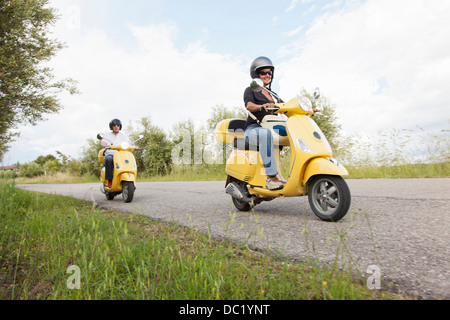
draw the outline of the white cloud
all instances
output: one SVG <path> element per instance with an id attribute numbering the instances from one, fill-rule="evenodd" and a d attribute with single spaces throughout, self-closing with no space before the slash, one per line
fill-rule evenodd
<path id="1" fill-rule="evenodd" d="M 290 31 L 289 31 L 285 33 L 288 37 L 291 37 L 297 35 L 303 28 L 303 26 L 300 26 L 295 29 Z"/>
<path id="2" fill-rule="evenodd" d="M 326 3 L 322 8 L 322 9 L 327 10 L 339 7 L 341 5 L 341 1 L 339 0 L 335 0 L 337 1 Z"/>
<path id="3" fill-rule="evenodd" d="M 289 7 L 285 9 L 285 12 L 289 12 L 293 10 L 297 5 L 299 1 L 300 0 L 291 0 Z"/>
<path id="4" fill-rule="evenodd" d="M 288 5 L 290 6 L 285 9 L 285 12 L 289 12 L 293 10 L 298 6 L 299 2 L 303 3 L 301 4 L 306 4 L 316 1 L 314 0 L 291 0 L 290 4 Z M 315 5 L 311 6 L 314 7 L 314 6 Z"/>
<path id="5" fill-rule="evenodd" d="M 143 117 L 150 116 L 154 124 L 164 129 L 168 132 L 175 123 L 190 118 L 198 125 L 205 125 L 213 106 L 222 104 L 228 107 L 242 106 L 242 92 L 248 82 L 248 75 L 242 65 L 242 59 L 210 52 L 199 42 L 190 44 L 184 48 L 176 48 L 175 41 L 178 31 L 176 26 L 172 24 L 141 26 L 127 25 L 128 31 L 132 37 L 134 45 L 126 47 L 118 45 L 103 31 L 98 29 L 82 30 L 75 28 L 68 28 L 67 19 L 63 18 L 55 33 L 57 38 L 68 43 L 68 48 L 64 49 L 51 61 L 57 78 L 71 77 L 79 81 L 79 88 L 82 94 L 74 96 L 62 95 L 61 100 L 64 109 L 57 114 L 47 116 L 48 120 L 34 127 L 23 127 L 20 140 L 12 148 L 16 155 L 22 154 L 24 158 L 19 159 L 22 163 L 34 160 L 38 154 L 55 153 L 56 150 L 76 158 L 80 156 L 81 149 L 89 138 L 95 138 L 98 132 L 108 131 L 108 122 L 115 117 L 121 119 L 126 130 L 127 123 L 135 122 Z M 13 154 L 5 157 L 4 161 L 12 162 L 17 160 Z"/>
<path id="6" fill-rule="evenodd" d="M 450 80 L 450 26 L 447 13 L 450 12 L 450 1 L 405 1 L 371 0 L 353 9 L 324 15 L 316 20 L 303 38 L 291 46 L 282 48 L 280 54 L 294 53 L 294 57 L 285 61 L 279 66 L 277 74 L 279 78 L 283 96 L 291 96 L 297 93 L 299 85 L 309 90 L 320 85 L 324 95 L 336 104 L 339 117 L 345 132 L 374 132 L 388 128 L 411 128 L 417 126 L 426 128 L 443 129 L 448 128 L 450 100 L 446 87 Z"/>

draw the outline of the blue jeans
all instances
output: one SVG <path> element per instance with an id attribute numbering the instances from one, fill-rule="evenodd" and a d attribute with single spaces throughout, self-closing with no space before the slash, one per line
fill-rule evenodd
<path id="1" fill-rule="evenodd" d="M 108 180 L 113 180 L 114 161 L 114 155 L 108 155 L 104 157 L 105 175 L 105 179 Z"/>
<path id="2" fill-rule="evenodd" d="M 246 128 L 244 135 L 245 137 L 245 142 L 250 145 L 251 150 L 255 150 L 259 145 L 259 150 L 267 176 L 272 176 L 277 175 L 278 172 L 276 160 L 274 154 L 273 140 L 271 132 L 269 129 L 263 128 L 257 124 L 252 124 Z"/>

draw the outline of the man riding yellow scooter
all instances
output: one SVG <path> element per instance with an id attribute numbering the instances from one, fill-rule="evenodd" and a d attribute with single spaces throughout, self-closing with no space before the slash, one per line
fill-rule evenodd
<path id="1" fill-rule="evenodd" d="M 112 131 L 104 135 L 100 133 L 97 137 L 101 142 L 103 149 L 98 153 L 99 160 L 104 166 L 101 172 L 101 180 L 103 184 L 101 190 L 106 196 L 107 200 L 112 200 L 117 195 L 121 193 L 125 202 L 131 202 L 136 188 L 135 184 L 137 172 L 136 161 L 131 151 L 139 149 L 131 139 L 125 134 L 120 132 L 122 125 L 119 119 L 114 119 L 108 124 Z"/>

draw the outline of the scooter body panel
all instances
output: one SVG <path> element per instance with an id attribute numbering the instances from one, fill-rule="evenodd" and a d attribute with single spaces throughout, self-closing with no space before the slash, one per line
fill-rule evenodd
<path id="1" fill-rule="evenodd" d="M 242 150 L 234 149 L 230 155 L 228 159 L 226 167 L 226 171 L 228 175 L 246 183 L 253 187 L 261 187 L 265 186 L 266 180 L 265 170 L 263 162 L 259 152 L 252 150 Z M 274 149 L 276 159 L 279 159 L 280 153 L 279 148 Z M 277 161 L 278 170 L 281 170 L 279 166 L 279 161 Z"/>
<path id="2" fill-rule="evenodd" d="M 135 182 L 137 174 L 136 163 L 134 155 L 128 151 L 119 151 L 114 154 L 114 167 L 112 184 L 111 188 L 105 188 L 106 191 L 118 193 L 122 192 L 122 182 L 125 181 Z M 105 178 L 105 167 L 101 171 L 101 180 L 105 186 L 107 182 Z"/>
<path id="3" fill-rule="evenodd" d="M 303 178 L 308 165 L 312 158 L 328 158 L 332 156 L 332 151 L 328 141 L 314 120 L 304 115 L 295 115 L 287 119 L 287 128 L 291 149 L 291 160 L 288 179 L 285 189 L 293 189 L 291 193 L 293 196 L 303 194 L 306 180 Z"/>
<path id="4" fill-rule="evenodd" d="M 290 140 L 290 145 L 295 147 L 301 151 L 301 146 L 297 140 L 301 138 L 308 148 L 308 153 L 304 149 L 302 155 L 303 162 L 307 162 L 307 159 L 320 156 L 327 157 L 331 157 L 332 151 L 327 139 L 313 119 L 307 116 L 295 115 L 287 119 L 287 127 Z"/>

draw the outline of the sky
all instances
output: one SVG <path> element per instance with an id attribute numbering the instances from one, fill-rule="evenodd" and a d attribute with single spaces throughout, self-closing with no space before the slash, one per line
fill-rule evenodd
<path id="1" fill-rule="evenodd" d="M 108 122 L 118 117 L 124 125 L 123 131 L 143 117 L 150 117 L 153 124 L 169 132 L 176 123 L 190 119 L 198 126 L 205 125 L 213 107 L 244 108 L 242 95 L 251 80 L 249 70 L 251 62 L 258 56 L 268 56 L 276 66 L 273 89 L 286 101 L 296 96 L 302 88 L 312 93 L 315 87 L 320 87 L 322 94 L 333 104 L 344 135 L 356 136 L 394 129 L 420 129 L 432 132 L 450 129 L 450 98 L 448 91 L 450 80 L 450 0 L 423 1 L 419 0 L 247 0 L 243 1 L 181 0 L 50 0 L 50 6 L 58 9 L 60 18 L 52 29 L 52 36 L 67 45 L 49 62 L 57 79 L 71 78 L 77 80 L 80 95 L 61 93 L 59 97 L 63 108 L 58 114 L 46 115 L 47 120 L 35 126 L 19 126 L 20 136 L 3 158 L 2 165 L 30 162 L 40 156 L 60 152 L 73 158 L 79 158 L 83 147 L 100 132 L 109 132 Z"/>

